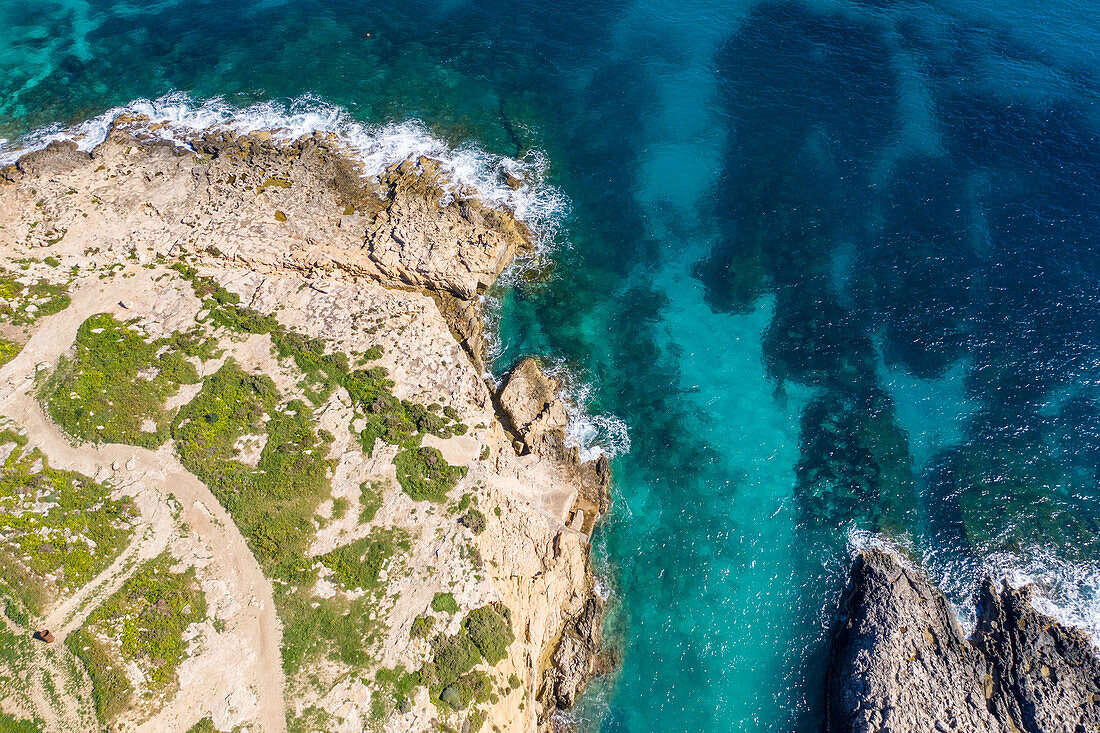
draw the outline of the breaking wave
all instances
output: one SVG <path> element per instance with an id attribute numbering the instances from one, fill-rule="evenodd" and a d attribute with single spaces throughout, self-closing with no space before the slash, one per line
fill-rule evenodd
<path id="1" fill-rule="evenodd" d="M 532 151 L 520 159 L 492 154 L 471 143 L 452 147 L 434 135 L 419 121 L 373 125 L 360 122 L 343 108 L 308 95 L 287 102 L 269 101 L 245 107 L 235 107 L 219 97 L 199 103 L 182 93 L 174 93 L 152 100 L 142 98 L 71 127 L 54 125 L 31 132 L 14 143 L 0 138 L 0 166 L 13 163 L 25 154 L 45 147 L 53 141 L 72 140 L 80 150 L 90 151 L 104 141 L 114 120 L 125 114 L 149 118 L 143 126 L 146 133 L 188 149 L 194 136 L 208 131 L 226 131 L 242 134 L 268 130 L 277 141 L 289 142 L 314 133 L 332 133 L 362 165 L 365 177 L 377 176 L 394 164 L 415 156 L 425 156 L 438 161 L 447 178 L 456 188 L 472 188 L 484 204 L 507 209 L 531 227 L 542 242 L 549 241 L 568 208 L 568 200 L 558 189 L 545 183 L 547 160 L 540 151 Z"/>
<path id="2" fill-rule="evenodd" d="M 997 552 L 983 559 L 962 559 L 935 551 L 915 553 L 910 543 L 889 539 L 866 531 L 853 529 L 849 531 L 848 544 L 853 554 L 863 550 L 875 548 L 891 552 L 904 564 L 909 565 L 909 557 L 918 557 L 921 565 L 953 605 L 965 631 L 970 634 L 976 626 L 975 594 L 984 578 L 989 577 L 1008 583 L 1013 589 L 1029 585 L 1033 587 L 1032 604 L 1036 610 L 1049 616 L 1064 625 L 1083 629 L 1089 634 L 1094 644 L 1100 647 L 1100 562 L 1090 560 L 1072 561 L 1063 558 L 1049 548 L 1034 546 L 1018 552 Z"/>

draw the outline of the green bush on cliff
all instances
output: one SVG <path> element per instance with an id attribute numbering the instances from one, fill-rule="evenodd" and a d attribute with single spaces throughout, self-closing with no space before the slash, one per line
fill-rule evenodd
<path id="1" fill-rule="evenodd" d="M 410 628 L 410 638 L 416 639 L 419 638 L 428 638 L 433 630 L 435 619 L 431 616 L 425 614 L 421 614 L 415 618 Z"/>
<path id="2" fill-rule="evenodd" d="M 477 509 L 471 508 L 461 518 L 462 524 L 468 528 L 476 535 L 481 534 L 485 529 L 487 522 L 485 515 Z"/>
<path id="3" fill-rule="evenodd" d="M 509 610 L 501 604 L 490 604 L 471 611 L 463 621 L 459 633 L 452 635 L 438 634 L 432 641 L 433 659 L 421 669 L 421 678 L 429 687 L 432 699 L 443 705 L 456 709 L 464 709 L 472 702 L 484 702 L 492 691 L 488 676 L 481 672 L 472 672 L 473 668 L 483 660 L 494 666 L 506 657 L 508 647 L 514 640 Z"/>
<path id="4" fill-rule="evenodd" d="M 462 628 L 483 656 L 492 666 L 506 657 L 508 648 L 515 639 L 511 624 L 510 610 L 502 604 L 492 604 L 471 610 L 462 624 Z"/>
<path id="5" fill-rule="evenodd" d="M 444 689 L 453 683 L 462 675 L 468 672 L 481 661 L 481 654 L 470 638 L 464 632 L 450 636 L 442 634 L 436 636 L 432 641 L 433 651 L 433 666 L 431 670 L 434 686 L 440 690 Z"/>
<path id="6" fill-rule="evenodd" d="M 346 590 L 372 590 L 379 587 L 379 577 L 382 566 L 400 551 L 407 551 L 410 546 L 409 539 L 403 532 L 393 529 L 374 528 L 368 536 L 331 551 L 320 557 L 321 563 L 333 571 L 336 578 Z"/>
<path id="7" fill-rule="evenodd" d="M 402 489 L 415 501 L 425 500 L 440 503 L 446 500 L 446 495 L 467 472 L 467 467 L 452 466 L 445 461 L 440 451 L 434 448 L 424 446 L 413 449 L 403 449 L 397 455 L 394 461 L 398 481 Z"/>
<path id="8" fill-rule="evenodd" d="M 459 607 L 453 595 L 447 592 L 437 592 L 433 597 L 431 604 L 432 610 L 436 612 L 453 614 L 459 612 Z"/>

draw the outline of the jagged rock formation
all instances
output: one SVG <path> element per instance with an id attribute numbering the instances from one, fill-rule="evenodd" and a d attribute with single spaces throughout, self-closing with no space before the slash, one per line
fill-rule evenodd
<path id="1" fill-rule="evenodd" d="M 601 623 L 604 612 L 604 602 L 596 593 L 591 593 L 579 615 L 567 625 L 552 658 L 552 666 L 547 674 L 542 694 L 548 706 L 567 710 L 573 707 L 579 695 L 593 676 L 599 672 L 598 666 L 601 638 Z"/>
<path id="2" fill-rule="evenodd" d="M 577 449 L 566 444 L 569 414 L 561 395 L 561 382 L 543 371 L 535 359 L 526 357 L 514 367 L 498 397 L 500 407 L 517 438 L 517 452 L 566 463 L 581 489 L 569 514 L 569 528 L 588 534 L 608 503 L 607 489 L 610 475 L 606 455 L 587 463 L 581 461 Z M 579 614 L 567 622 L 551 658 L 551 663 L 540 695 L 547 709 L 571 709 L 591 677 L 598 673 L 597 664 L 601 648 L 601 624 L 604 612 L 604 600 L 590 587 L 584 605 Z"/>
<path id="3" fill-rule="evenodd" d="M 921 572 L 909 568 L 887 552 L 872 550 L 861 553 L 852 566 L 850 583 L 843 600 L 827 678 L 827 729 L 832 733 L 967 731 L 995 733 L 1082 733 L 1100 728 L 1100 660 L 1088 637 L 1081 631 L 1066 627 L 1036 611 L 1030 601 L 1031 589 L 1013 589 L 985 580 L 979 594 L 979 616 L 975 633 L 967 639 L 947 599 Z"/>

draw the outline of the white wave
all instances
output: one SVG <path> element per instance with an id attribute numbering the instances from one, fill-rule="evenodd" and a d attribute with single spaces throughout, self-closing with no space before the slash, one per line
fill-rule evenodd
<path id="1" fill-rule="evenodd" d="M 145 133 L 190 149 L 190 140 L 204 131 L 221 130 L 244 134 L 268 130 L 277 141 L 289 142 L 314 133 L 331 133 L 362 163 L 365 177 L 377 176 L 393 164 L 415 156 L 426 156 L 437 161 L 449 182 L 458 189 L 472 189 L 484 204 L 507 209 L 534 229 L 541 242 L 548 240 L 568 208 L 568 201 L 559 190 L 544 183 L 547 164 L 545 156 L 536 151 L 518 159 L 492 154 L 471 143 L 452 148 L 446 142 L 432 135 L 423 123 L 416 121 L 371 126 L 357 121 L 344 109 L 308 95 L 287 103 L 270 101 L 239 108 L 218 97 L 198 104 L 183 93 L 174 93 L 154 100 L 140 99 L 69 128 L 53 125 L 30 133 L 13 144 L 0 139 L 0 165 L 9 165 L 28 152 L 41 149 L 56 140 L 73 140 L 81 151 L 90 151 L 104 141 L 112 123 L 121 115 L 140 115 L 149 118 Z M 524 181 L 517 188 L 509 186 L 506 175 Z"/>
<path id="2" fill-rule="evenodd" d="M 616 415 L 596 413 L 589 408 L 593 390 L 591 385 L 577 378 L 562 364 L 555 364 L 546 369 L 547 373 L 559 380 L 563 386 L 560 396 L 566 405 L 570 417 L 566 435 L 566 446 L 578 448 L 581 460 L 585 462 L 598 459 L 602 455 L 612 458 L 630 451 L 631 443 L 626 423 Z"/>
<path id="3" fill-rule="evenodd" d="M 1035 547 L 1021 555 L 1010 553 L 998 553 L 987 559 L 985 565 L 993 576 L 1005 579 L 1010 585 L 1016 588 L 1031 584 L 1036 591 L 1033 595 L 1033 607 L 1068 626 L 1078 627 L 1087 630 L 1095 643 L 1100 647 L 1100 561 L 1070 561 L 1059 557 L 1047 548 Z"/>
<path id="4" fill-rule="evenodd" d="M 921 567 L 932 579 L 953 605 L 960 622 L 967 634 L 972 633 L 976 625 L 975 594 L 986 576 L 998 582 L 1006 582 L 1014 588 L 1032 585 L 1032 604 L 1035 609 L 1067 626 L 1079 628 L 1087 632 L 1095 645 L 1100 648 L 1100 561 L 1068 561 L 1047 547 L 1035 546 L 1019 552 L 997 552 L 984 559 L 962 559 L 934 551 L 926 551 L 920 554 Z M 853 555 L 865 549 L 880 549 L 890 552 L 906 567 L 912 567 L 908 558 L 914 555 L 910 542 L 890 539 L 863 530 L 851 529 L 848 535 L 849 547 Z"/>

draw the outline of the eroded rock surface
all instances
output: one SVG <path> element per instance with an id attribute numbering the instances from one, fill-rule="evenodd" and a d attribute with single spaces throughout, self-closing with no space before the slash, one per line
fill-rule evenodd
<path id="1" fill-rule="evenodd" d="M 569 418 L 564 402 L 559 397 L 561 386 L 557 380 L 543 372 L 534 358 L 525 358 L 515 366 L 500 394 L 500 404 L 520 438 L 526 451 L 545 456 L 558 455 L 564 451 Z"/>
<path id="2" fill-rule="evenodd" d="M 595 593 L 590 593 L 580 614 L 567 625 L 552 658 L 553 665 L 547 675 L 543 693 L 548 707 L 555 707 L 565 710 L 571 709 L 591 678 L 600 671 L 597 664 L 601 641 L 601 624 L 604 612 L 604 600 Z"/>
<path id="3" fill-rule="evenodd" d="M 853 564 L 849 586 L 844 596 L 827 679 L 827 729 L 832 733 L 956 731 L 1050 733 L 1077 733 L 1100 727 L 1100 661 L 1088 637 L 1080 630 L 1068 628 L 1036 611 L 1030 603 L 1031 590 L 1000 587 L 988 579 L 979 591 L 979 617 L 975 634 L 968 640 L 945 596 L 920 572 L 907 567 L 887 552 L 872 550 L 861 553 Z"/>
<path id="4" fill-rule="evenodd" d="M 473 729 L 528 732 L 547 728 L 560 698 L 543 698 L 553 659 L 569 668 L 568 680 L 558 685 L 571 703 L 593 665 L 603 602 L 594 607 L 587 535 L 607 496 L 607 459 L 585 463 L 564 444 L 564 403 L 554 402 L 553 419 L 526 426 L 539 452 L 516 453 L 513 432 L 498 418 L 496 398 L 483 378 L 481 324 L 477 297 L 530 238 L 521 223 L 447 184 L 430 158 L 408 160 L 369 180 L 335 137 L 320 134 L 280 143 L 269 133 L 196 132 L 187 149 L 159 138 L 147 119 L 119 118 L 97 149 L 85 154 L 70 143 L 55 143 L 0 172 L 0 275 L 27 287 L 50 282 L 72 299 L 29 327 L 0 322 L 0 336 L 22 353 L 0 373 L 1 394 L 39 410 L 33 375 L 55 370 L 81 325 L 93 314 L 105 313 L 158 339 L 193 329 L 218 343 L 208 356 L 194 358 L 201 382 L 183 387 L 163 405 L 174 416 L 197 396 L 231 358 L 245 374 L 269 380 L 278 400 L 262 418 L 302 414 L 308 435 L 324 436 L 328 471 L 303 528 L 308 537 L 301 588 L 277 577 L 266 597 L 237 590 L 230 569 L 260 567 L 242 543 L 243 559 L 205 548 L 213 536 L 196 515 L 220 500 L 211 493 L 179 510 L 172 502 L 187 497 L 137 474 L 121 484 L 144 511 L 135 535 L 167 541 L 176 558 L 197 565 L 214 614 L 180 668 L 177 683 L 156 700 L 157 716 L 135 706 L 113 714 L 111 722 L 132 730 L 186 730 L 206 716 L 221 729 L 279 731 L 289 720 L 295 729 L 331 731 Z M 456 428 L 423 434 L 425 470 L 444 465 L 452 472 L 444 497 L 414 498 L 394 464 L 403 448 L 393 436 L 362 441 L 369 416 L 345 387 L 314 391 L 308 363 L 282 354 L 273 339 L 276 321 L 282 345 L 342 357 L 348 369 L 383 369 L 393 394 L 379 408 Z M 475 610 L 505 605 L 512 634 L 502 657 L 484 655 L 446 689 L 429 689 L 432 676 L 410 681 L 409 674 L 447 672 L 433 663 Z M 283 674 L 277 657 L 307 618 L 360 620 L 370 633 L 345 633 L 340 647 L 311 649 Z M 379 569 L 373 591 L 335 573 L 322 559 L 373 537 L 393 538 L 392 557 Z M 132 445 L 79 445 L 88 476 L 130 477 Z M 0 414 L 58 461 L 68 445 L 45 417 L 39 426 L 0 402 Z M 257 468 L 273 434 L 262 420 L 243 432 L 231 448 L 243 471 Z M 73 702 L 88 724 L 48 720 L 46 730 L 92 729 L 95 715 L 84 688 Z M 580 656 L 558 647 L 562 637 L 580 641 Z M 44 700 L 30 700 L 20 714 L 49 710 Z M 256 609 L 267 615 L 268 626 L 247 620 Z M 167 525 L 154 533 L 145 514 Z M 38 289 L 30 309 L 48 303 Z M 236 518 L 222 513 L 217 522 L 231 527 Z M 274 318 L 261 329 L 246 324 Z"/>

